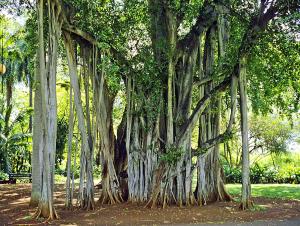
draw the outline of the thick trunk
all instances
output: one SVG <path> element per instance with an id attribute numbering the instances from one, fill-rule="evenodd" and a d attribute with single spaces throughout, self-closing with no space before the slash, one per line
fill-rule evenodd
<path id="1" fill-rule="evenodd" d="M 79 85 L 76 66 L 75 53 L 74 46 L 69 33 L 64 32 L 64 41 L 66 49 L 67 56 L 72 87 L 74 92 L 74 100 L 77 118 L 78 118 L 78 124 L 80 132 L 82 145 L 81 162 L 81 177 L 82 179 L 80 184 L 79 193 L 79 201 L 81 208 L 86 209 L 94 209 L 94 189 L 93 182 L 92 161 L 91 150 L 89 145 L 88 136 L 86 128 L 85 123 L 83 108 L 81 98 Z M 85 178 L 86 182 L 84 184 L 83 181 Z"/>
<path id="2" fill-rule="evenodd" d="M 116 140 L 113 129 L 112 114 L 114 97 L 111 97 L 106 83 L 105 82 L 105 66 L 103 62 L 100 77 L 95 70 L 94 79 L 94 102 L 96 114 L 96 119 L 97 127 L 99 131 L 100 135 L 101 151 L 103 157 L 102 168 L 102 192 L 99 201 L 101 203 L 109 203 L 114 204 L 123 201 L 122 195 L 122 191 L 120 185 L 119 178 L 114 164 L 116 144 Z"/>
<path id="3" fill-rule="evenodd" d="M 197 191 L 196 193 L 199 205 L 204 204 L 208 202 L 215 201 L 230 200 L 230 197 L 225 190 L 224 184 L 221 175 L 221 168 L 219 160 L 219 145 L 218 143 L 208 149 L 206 154 L 198 157 L 197 169 L 198 173 Z M 200 116 L 199 129 L 199 140 L 198 142 L 199 146 L 207 141 L 215 138 L 220 135 L 220 113 L 221 101 L 219 96 L 216 96 L 207 107 L 204 114 Z M 204 53 L 203 66 L 204 64 L 204 73 L 206 78 L 212 76 L 213 67 L 215 59 L 215 27 L 211 27 L 207 32 Z M 211 82 L 208 82 L 207 84 L 200 88 L 201 99 L 205 93 L 209 93 L 215 85 Z M 221 30 L 219 27 L 219 53 L 221 58 L 224 54 L 223 34 L 220 34 Z"/>
<path id="4" fill-rule="evenodd" d="M 42 119 L 42 115 L 41 84 L 41 77 L 40 79 L 41 74 L 38 69 L 36 69 L 35 82 L 34 108 L 33 129 L 33 144 L 31 161 L 32 171 L 32 188 L 31 193 L 30 206 L 34 207 L 38 205 L 39 200 L 41 196 L 41 175 L 42 159 L 42 155 L 41 151 L 44 145 L 44 141 L 42 125 L 41 123 Z"/>
<path id="5" fill-rule="evenodd" d="M 170 5 L 163 1 L 155 0 L 151 0 L 149 3 L 149 10 L 151 14 L 151 35 L 155 61 L 160 67 L 160 72 L 162 80 L 162 89 L 161 94 L 163 99 L 162 104 L 162 108 L 160 112 L 159 128 L 160 150 L 162 155 L 174 149 L 173 145 L 175 136 L 174 119 L 174 110 L 175 106 L 174 97 L 175 93 L 174 88 L 176 57 L 177 29 L 178 24 L 177 23 L 176 16 Z M 165 206 L 165 203 L 170 201 L 171 191 L 171 178 L 166 171 L 168 167 L 162 167 L 165 163 L 162 161 L 156 166 L 157 168 L 153 174 L 153 182 L 152 186 L 151 197 L 147 205 L 147 206 L 152 207 L 159 203 Z"/>
<path id="6" fill-rule="evenodd" d="M 131 142 L 129 147 L 128 162 L 128 185 L 129 195 L 128 200 L 132 202 L 144 202 L 149 199 L 151 190 L 150 189 L 152 178 L 157 162 L 157 156 L 154 150 L 155 144 L 153 143 L 153 139 L 156 135 L 155 130 L 151 128 L 145 129 L 147 127 L 145 118 L 141 117 L 134 116 L 132 119 L 132 123 Z"/>
<path id="7" fill-rule="evenodd" d="M 59 23 L 60 8 L 52 2 L 48 0 L 47 5 L 48 6 L 49 26 L 48 61 L 46 62 L 45 56 L 43 26 L 43 13 L 44 3 L 42 0 L 38 2 L 38 12 L 39 20 L 38 24 L 39 30 L 39 70 L 41 81 L 41 93 L 42 119 L 44 143 L 42 151 L 43 158 L 41 188 L 41 197 L 39 201 L 37 212 L 35 213 L 35 217 L 44 217 L 49 219 L 53 219 L 58 217 L 54 208 L 53 203 L 54 175 L 55 154 L 56 146 L 56 129 L 57 124 L 56 115 L 57 115 L 56 108 L 56 70 L 57 60 L 58 38 L 60 34 L 60 21 Z"/>
<path id="8" fill-rule="evenodd" d="M 241 123 L 242 145 L 242 195 L 240 208 L 243 210 L 250 208 L 252 205 L 252 203 L 250 199 L 251 197 L 250 172 L 249 153 L 248 128 L 248 121 L 247 98 L 247 91 L 246 68 L 246 61 L 245 56 L 242 60 L 241 58 L 240 67 L 239 85 L 240 89 L 240 101 Z"/>
<path id="9" fill-rule="evenodd" d="M 149 200 L 146 205 L 146 207 L 153 208 L 159 203 L 159 204 L 163 204 L 163 198 L 161 199 L 159 199 L 159 194 L 164 192 L 161 186 L 161 182 L 162 184 L 164 177 L 166 181 L 166 174 L 167 168 L 164 162 L 160 162 L 158 166 L 155 170 L 154 172 L 152 188 L 151 192 L 151 196 Z M 164 195 L 162 194 L 161 194 L 162 196 Z"/>
<path id="10" fill-rule="evenodd" d="M 179 65 L 177 69 L 176 79 L 175 83 L 176 91 L 176 109 L 175 113 L 176 129 L 176 134 L 179 132 L 183 122 L 189 118 L 191 108 L 192 96 L 192 89 L 191 89 L 197 61 L 198 51 L 198 46 L 194 46 L 196 47 L 192 51 L 188 51 L 180 57 Z M 173 188 L 176 192 L 176 199 L 179 206 L 185 205 L 189 205 L 194 203 L 194 196 L 192 190 L 192 174 L 191 143 L 191 130 L 186 135 L 181 141 L 178 145 L 179 149 L 184 152 L 181 158 L 178 162 L 176 166 L 176 177 L 174 181 Z"/>
<path id="11" fill-rule="evenodd" d="M 116 172 L 117 175 L 119 180 L 121 193 L 122 195 L 123 200 L 126 201 L 128 200 L 128 175 L 127 171 L 128 165 L 128 157 L 126 149 L 126 127 L 127 129 L 126 122 L 126 108 L 123 114 L 122 120 L 117 130 L 117 135 L 114 160 L 114 164 Z"/>

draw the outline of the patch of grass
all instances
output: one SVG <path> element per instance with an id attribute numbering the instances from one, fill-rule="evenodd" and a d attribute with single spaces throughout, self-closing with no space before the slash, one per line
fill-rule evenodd
<path id="1" fill-rule="evenodd" d="M 254 211 L 264 211 L 268 208 L 266 206 L 262 205 L 260 205 L 254 204 L 252 208 L 249 210 Z"/>
<path id="2" fill-rule="evenodd" d="M 66 184 L 67 177 L 63 176 L 64 175 L 55 174 L 55 184 Z M 94 184 L 96 184 L 100 182 L 101 181 L 101 177 L 97 175 L 98 176 L 94 176 Z M 77 178 L 74 180 L 75 184 L 79 184 L 80 180 L 81 179 Z"/>
<path id="3" fill-rule="evenodd" d="M 286 199 L 291 200 L 299 200 L 300 202 L 300 185 L 292 184 L 254 184 L 251 186 L 252 190 L 252 196 L 255 197 L 276 198 Z M 233 196 L 240 196 L 241 192 L 241 184 L 227 184 L 226 187 L 229 193 Z"/>
<path id="4" fill-rule="evenodd" d="M 31 220 L 32 218 L 32 216 L 30 215 L 28 215 L 22 218 L 25 220 Z"/>

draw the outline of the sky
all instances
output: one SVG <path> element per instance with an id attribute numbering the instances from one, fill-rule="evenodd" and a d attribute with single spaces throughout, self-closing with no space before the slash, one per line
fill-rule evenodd
<path id="1" fill-rule="evenodd" d="M 12 19 L 13 19 L 22 26 L 24 26 L 26 21 L 26 18 L 23 16 L 13 15 L 8 12 L 8 10 L 4 9 L 0 9 L 0 15 L 5 15 L 5 17 Z"/>

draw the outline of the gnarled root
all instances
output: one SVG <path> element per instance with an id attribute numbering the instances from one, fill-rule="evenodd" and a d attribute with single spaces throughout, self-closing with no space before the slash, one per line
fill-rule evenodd
<path id="1" fill-rule="evenodd" d="M 162 163 L 161 162 L 155 173 L 155 177 L 154 182 L 155 182 L 152 190 L 152 194 L 151 197 L 145 206 L 145 207 L 149 208 L 153 208 L 156 207 L 158 199 L 159 193 L 160 193 L 161 183 L 165 175 L 166 169 L 164 164 Z"/>
<path id="2" fill-rule="evenodd" d="M 117 192 L 116 193 L 112 193 L 112 192 L 106 189 L 104 190 L 103 190 L 101 195 L 98 201 L 99 203 L 104 204 L 114 204 L 123 202 L 123 199 L 121 193 Z"/>
<path id="3" fill-rule="evenodd" d="M 149 208 L 154 209 L 152 208 L 156 207 L 159 193 L 160 188 L 159 187 L 159 186 L 156 187 L 152 193 L 152 196 L 151 197 L 145 206 L 145 208 Z"/>
<path id="4" fill-rule="evenodd" d="M 93 200 L 90 198 L 86 198 L 81 205 L 81 209 L 88 210 L 93 210 L 95 209 L 95 205 L 94 200 Z"/>
<path id="5" fill-rule="evenodd" d="M 59 219 L 59 217 L 53 205 L 48 202 L 42 202 L 40 201 L 37 209 L 33 216 L 33 218 L 37 219 L 40 218 L 47 218 L 46 222 L 47 221 L 53 220 L 55 219 Z"/>
<path id="6" fill-rule="evenodd" d="M 253 207 L 253 202 L 251 200 L 247 200 L 243 202 L 242 201 L 239 207 L 241 210 L 245 210 L 249 209 Z"/>

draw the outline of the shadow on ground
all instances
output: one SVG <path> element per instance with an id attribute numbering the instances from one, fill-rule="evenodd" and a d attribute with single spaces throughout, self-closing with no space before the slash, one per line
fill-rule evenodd
<path id="1" fill-rule="evenodd" d="M 262 222 L 286 219 L 300 218 L 300 201 L 292 201 L 276 199 L 254 198 L 256 206 L 255 210 L 243 211 L 239 211 L 237 202 L 223 202 L 215 203 L 200 207 L 194 206 L 181 208 L 174 206 L 169 207 L 164 210 L 160 208 L 150 210 L 143 207 L 143 204 L 139 205 L 126 203 L 115 205 L 97 205 L 95 211 L 84 211 L 76 208 L 72 211 L 64 210 L 64 185 L 57 185 L 55 191 L 55 205 L 60 219 L 48 223 L 55 225 L 160 225 L 162 224 L 171 225 L 201 224 L 205 223 L 210 225 L 223 223 L 231 225 L 245 225 L 241 222 L 250 222 L 263 220 Z M 45 223 L 42 219 L 35 220 L 31 217 L 34 213 L 35 209 L 27 207 L 29 205 L 31 184 L 17 184 L 13 185 L 0 185 L 0 225 L 13 224 L 22 224 L 41 225 Z M 99 198 L 99 191 L 94 195 Z"/>

